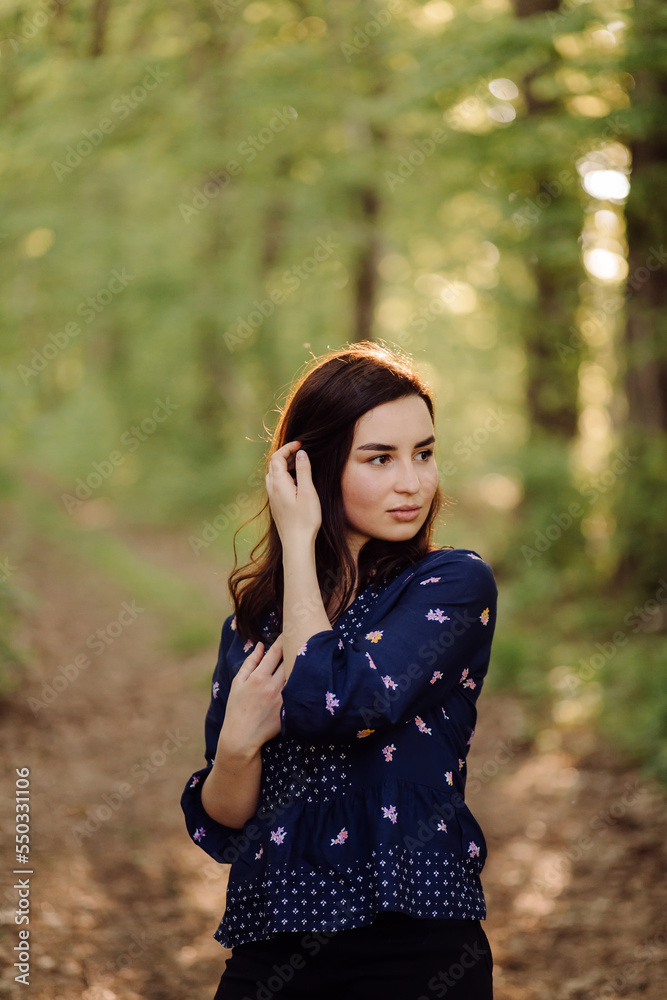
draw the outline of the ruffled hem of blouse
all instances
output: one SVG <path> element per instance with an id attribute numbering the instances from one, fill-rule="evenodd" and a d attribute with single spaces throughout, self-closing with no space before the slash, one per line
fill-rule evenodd
<path id="1" fill-rule="evenodd" d="M 452 789 L 439 789 L 400 777 L 388 777 L 354 789 L 342 787 L 334 797 L 313 800 L 310 786 L 306 783 L 295 786 L 292 793 L 271 804 L 264 802 L 242 829 L 232 830 L 211 820 L 202 808 L 200 783 L 187 792 L 188 827 L 192 837 L 206 852 L 222 863 L 236 863 L 240 879 L 257 875 L 269 876 L 277 870 L 325 869 L 333 871 L 368 862 L 374 849 L 403 848 L 410 852 L 428 849 L 483 867 L 487 852 L 483 832 L 464 801 L 459 776 L 452 776 Z"/>
<path id="2" fill-rule="evenodd" d="M 311 801 L 303 800 L 310 790 L 304 785 L 283 805 L 264 806 L 249 822 L 256 834 L 251 847 L 241 855 L 249 868 L 266 872 L 285 867 L 296 870 L 304 866 L 315 870 L 323 865 L 335 870 L 369 861 L 373 847 L 378 850 L 396 847 L 417 851 L 425 847 L 437 853 L 442 852 L 462 860 L 475 860 L 482 867 L 486 857 L 486 846 L 482 831 L 456 786 L 442 790 L 400 777 L 387 777 L 358 788 L 341 788 L 334 797 Z"/>
<path id="3" fill-rule="evenodd" d="M 264 940 L 277 933 L 296 932 L 334 931 L 368 925 L 380 911 L 394 910 L 417 918 L 486 919 L 486 908 L 477 859 L 461 859 L 449 854 L 437 854 L 432 851 L 415 852 L 398 847 L 374 851 L 372 860 L 335 871 L 320 868 L 278 869 L 268 875 L 255 876 L 237 884 L 230 876 L 225 913 L 214 936 L 224 947 L 231 948 L 251 940 Z"/>

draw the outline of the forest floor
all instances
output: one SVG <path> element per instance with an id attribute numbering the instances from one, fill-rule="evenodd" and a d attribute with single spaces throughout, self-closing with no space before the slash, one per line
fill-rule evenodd
<path id="1" fill-rule="evenodd" d="M 0 821 L 4 843 L 13 844 L 15 768 L 31 768 L 30 986 L 14 983 L 17 937 L 13 850 L 6 854 L 0 908 L 1 996 L 39 1000 L 210 1000 L 229 954 L 212 937 L 222 914 L 227 868 L 214 862 L 187 837 L 178 799 L 189 774 L 203 765 L 203 724 L 217 645 L 191 656 L 164 652 L 160 616 L 137 608 L 131 593 L 59 548 L 39 542 L 20 565 L 21 583 L 38 598 L 28 613 L 25 638 L 33 654 L 22 689 L 0 705 L 3 790 Z M 484 693 L 480 699 L 478 724 L 469 759 L 469 804 L 485 832 L 490 857 L 482 875 L 489 913 L 484 925 L 494 953 L 495 1000 L 595 1000 L 615 996 L 659 1000 L 667 996 L 667 911 L 665 890 L 667 803 L 664 790 L 641 775 L 588 729 L 562 730 L 547 724 L 536 739 L 528 740 L 524 706 L 514 696 Z M 193 555 L 186 539 L 155 532 L 122 530 L 117 534 L 149 563 L 198 587 L 219 628 L 226 614 L 226 580 L 217 567 Z M 120 620 L 120 635 L 94 653 L 86 638 Z M 58 669 L 86 651 L 91 664 L 66 676 Z M 33 703 L 58 675 L 56 698 L 39 708 Z"/>

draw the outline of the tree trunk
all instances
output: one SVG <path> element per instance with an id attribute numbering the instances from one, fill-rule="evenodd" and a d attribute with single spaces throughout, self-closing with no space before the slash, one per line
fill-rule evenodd
<path id="1" fill-rule="evenodd" d="M 106 29 L 110 7 L 110 0 L 95 0 L 93 8 L 93 35 L 91 47 L 91 56 L 95 57 L 99 56 L 103 53 L 105 40 Z"/>
<path id="2" fill-rule="evenodd" d="M 653 597 L 667 576 L 667 521 L 665 517 L 665 471 L 667 467 L 667 286 L 665 275 L 664 229 L 667 210 L 663 168 L 667 157 L 667 75 L 661 50 L 666 42 L 660 5 L 648 0 L 636 0 L 634 42 L 625 65 L 635 84 L 631 96 L 634 113 L 630 119 L 632 165 L 631 188 L 626 210 L 628 246 L 627 312 L 623 343 L 625 354 L 622 386 L 627 404 L 624 425 L 619 429 L 629 465 L 614 494 L 613 511 L 616 521 L 617 566 L 613 584 L 627 591 L 630 580 L 633 591 L 643 597 Z M 667 625 L 667 613 L 663 603 L 659 612 L 663 630 Z M 653 618 L 652 627 L 659 626 L 658 618 Z"/>
<path id="3" fill-rule="evenodd" d="M 667 160 L 667 132 L 631 142 L 632 165 L 632 188 L 627 207 L 628 264 L 629 270 L 627 287 L 628 309 L 624 337 L 626 360 L 624 384 L 628 407 L 627 424 L 650 434 L 667 431 L 667 358 L 665 354 L 665 316 L 667 312 L 667 286 L 663 270 L 666 260 L 662 241 L 665 218 L 659 213 L 646 213 L 647 207 L 652 209 L 663 200 L 664 165 Z"/>
<path id="4" fill-rule="evenodd" d="M 537 289 L 537 303 L 534 311 L 526 310 L 524 336 L 527 358 L 526 400 L 532 433 L 538 440 L 543 435 L 571 442 L 577 431 L 578 376 L 576 363 L 564 359 L 558 351 L 573 321 L 578 298 L 577 285 L 578 261 L 568 267 L 554 261 L 552 253 L 556 240 L 571 240 L 576 247 L 580 233 L 580 218 L 578 212 L 569 214 L 562 211 L 563 205 L 550 204 L 537 215 L 527 246 L 528 263 Z M 529 119 L 562 112 L 559 102 L 538 97 L 532 87 L 533 81 L 548 68 L 540 65 L 524 77 L 523 87 Z M 516 16 L 521 19 L 558 11 L 561 0 L 515 0 Z M 549 169 L 549 162 L 542 162 L 535 177 L 537 192 L 553 190 L 556 168 Z M 567 193 L 561 193 L 557 200 L 568 198 Z"/>
<path id="5" fill-rule="evenodd" d="M 372 338 L 374 315 L 377 297 L 378 277 L 377 269 L 379 248 L 379 241 L 377 229 L 377 222 L 380 209 L 380 200 L 375 190 L 365 186 L 359 193 L 359 197 L 364 220 L 363 239 L 357 262 L 355 286 L 355 319 L 354 332 L 356 341 Z"/>

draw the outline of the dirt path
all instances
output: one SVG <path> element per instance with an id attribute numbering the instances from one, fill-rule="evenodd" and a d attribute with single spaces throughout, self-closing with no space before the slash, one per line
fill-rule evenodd
<path id="1" fill-rule="evenodd" d="M 21 562 L 20 577 L 39 599 L 29 618 L 27 638 L 35 655 L 21 692 L 2 707 L 3 795 L 1 825 L 5 845 L 0 934 L 3 968 L 0 995 L 42 1000 L 207 1000 L 214 994 L 227 954 L 212 938 L 223 909 L 226 872 L 188 840 L 178 801 L 187 776 L 203 763 L 203 722 L 216 648 L 186 659 L 166 654 L 161 647 L 162 626 L 149 607 L 139 611 L 133 595 L 48 546 L 40 545 Z M 664 888 L 667 811 L 664 795 L 584 731 L 566 735 L 549 728 L 529 747 L 521 705 L 515 698 L 483 696 L 469 767 L 469 801 L 486 834 L 489 856 L 483 879 L 490 914 L 485 926 L 494 951 L 496 1000 L 585 1000 L 617 996 L 661 1000 L 667 995 L 667 899 Z M 30 767 L 32 822 L 30 894 L 30 986 L 14 984 L 17 890 L 13 889 L 14 768 Z M 226 578 L 208 562 L 194 557 L 185 539 L 143 532 L 124 536 L 149 561 L 198 585 L 218 627 L 225 615 Z M 56 697 L 45 703 L 45 683 Z"/>

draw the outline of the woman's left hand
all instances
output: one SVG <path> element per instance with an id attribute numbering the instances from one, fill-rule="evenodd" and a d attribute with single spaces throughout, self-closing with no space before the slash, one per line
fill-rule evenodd
<path id="1" fill-rule="evenodd" d="M 299 450 L 301 442 L 297 440 L 289 442 L 275 452 L 270 459 L 269 471 L 265 478 L 266 486 L 272 515 L 283 544 L 292 540 L 304 537 L 313 541 L 320 529 L 322 518 L 320 500 L 312 481 L 310 461 L 306 453 L 302 452 L 303 458 L 295 457 L 295 453 Z M 296 469 L 296 482 L 292 477 L 288 468 Z"/>

